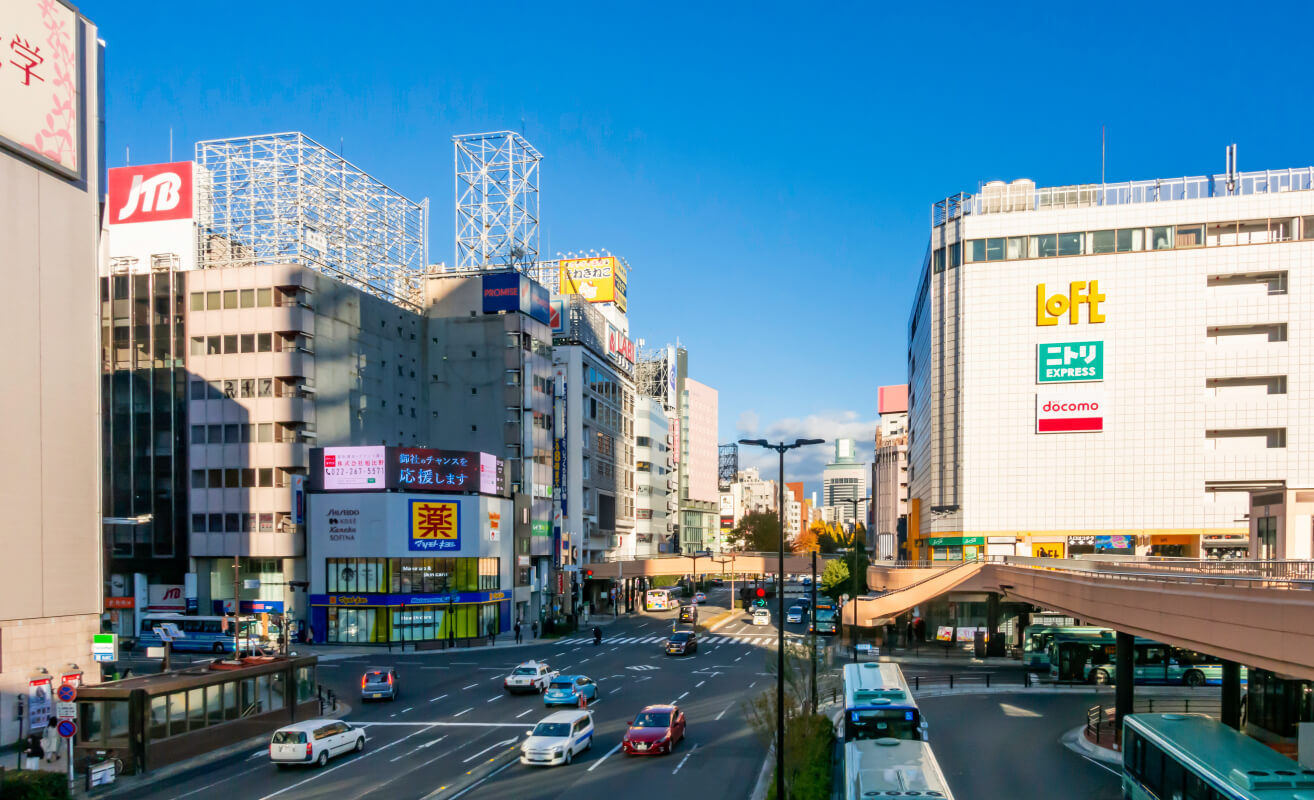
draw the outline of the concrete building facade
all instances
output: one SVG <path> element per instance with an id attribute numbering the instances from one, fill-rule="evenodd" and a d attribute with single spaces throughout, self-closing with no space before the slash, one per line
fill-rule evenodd
<path id="1" fill-rule="evenodd" d="M 678 509 L 677 477 L 672 451 L 670 420 L 659 398 L 640 394 L 636 398 L 635 423 L 635 465 L 636 493 L 635 556 L 646 557 L 668 551 Z"/>
<path id="2" fill-rule="evenodd" d="M 680 436 L 681 460 L 684 465 L 680 472 L 680 543 L 682 553 L 722 547 L 719 521 L 718 452 L 717 425 L 718 403 L 716 390 L 683 374 L 681 378 Z"/>
<path id="3" fill-rule="evenodd" d="M 823 505 L 827 521 L 835 522 L 847 527 L 867 517 L 867 468 L 857 460 L 854 439 L 836 439 L 834 459 L 825 466 L 823 472 Z M 860 500 L 856 506 L 848 500 Z"/>
<path id="4" fill-rule="evenodd" d="M 868 527 L 866 547 L 874 558 L 885 560 L 897 558 L 906 533 L 908 479 L 907 474 L 907 385 L 880 387 L 878 391 L 878 410 L 880 417 L 876 432 L 871 481 L 872 493 L 871 523 Z"/>

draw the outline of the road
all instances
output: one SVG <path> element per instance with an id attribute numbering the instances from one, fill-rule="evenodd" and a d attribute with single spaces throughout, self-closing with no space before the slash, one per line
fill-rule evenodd
<path id="1" fill-rule="evenodd" d="M 188 771 L 133 795 L 141 800 L 181 800 L 232 795 L 261 800 L 273 798 L 373 798 L 393 800 L 437 800 L 515 797 L 519 800 L 611 795 L 632 800 L 674 797 L 688 785 L 715 786 L 720 797 L 748 796 L 762 764 L 764 748 L 745 721 L 745 700 L 774 685 L 766 664 L 774 662 L 775 627 L 750 626 L 742 615 L 706 636 L 695 655 L 668 657 L 659 650 L 674 612 L 599 619 L 605 642 L 598 648 L 583 636 L 534 643 L 524 647 L 438 653 L 379 654 L 320 662 L 319 681 L 353 706 L 346 720 L 367 729 L 365 752 L 339 757 L 323 769 L 297 767 L 281 770 L 268 762 L 266 747 Z M 549 712 L 538 695 L 506 695 L 500 681 L 517 664 L 533 657 L 566 674 L 586 674 L 598 683 L 601 699 L 590 707 L 595 723 L 595 746 L 566 767 L 522 767 L 516 757 L 523 734 Z M 616 751 L 628 721 L 646 704 L 678 702 L 688 717 L 687 738 L 667 757 L 628 757 Z M 363 704 L 358 699 L 360 674 L 369 666 L 395 666 L 400 672 L 400 698 L 394 702 Z M 711 605 L 728 605 L 727 589 L 712 592 Z"/>
<path id="2" fill-rule="evenodd" d="M 1092 761 L 1066 748 L 1059 739 L 1082 722 L 1087 707 L 1108 699 L 1108 694 L 1008 693 L 949 695 L 922 699 L 918 702 L 929 725 L 929 740 L 956 800 L 994 800 L 1005 797 L 1015 800 L 1048 800 L 1057 796 L 1069 800 L 1114 800 L 1121 797 L 1120 776 L 1112 767 Z"/>

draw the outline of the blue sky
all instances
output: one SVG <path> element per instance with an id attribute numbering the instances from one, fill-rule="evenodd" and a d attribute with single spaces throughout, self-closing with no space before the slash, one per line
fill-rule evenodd
<path id="1" fill-rule="evenodd" d="M 431 198 L 431 257 L 453 261 L 452 134 L 520 128 L 542 154 L 542 251 L 607 248 L 630 261 L 630 328 L 652 346 L 677 339 L 689 349 L 692 375 L 719 390 L 721 439 L 739 435 L 853 437 L 871 446 L 877 385 L 904 381 L 906 310 L 927 241 L 930 203 L 988 180 L 1028 177 L 1045 186 L 1100 180 L 1100 129 L 1107 125 L 1107 180 L 1116 181 L 1220 172 L 1225 145 L 1237 141 L 1243 171 L 1314 164 L 1310 145 L 1311 93 L 1299 32 L 1310 27 L 1310 7 L 1292 4 L 1262 21 L 1231 4 L 1025 4 L 907 9 L 884 4 L 491 4 L 298 2 L 159 3 L 89 0 L 80 6 L 107 41 L 109 165 L 165 161 L 172 126 L 176 158 L 189 158 L 196 140 L 287 130 L 303 130 L 411 198 Z M 815 489 L 826 447 L 790 467 Z"/>

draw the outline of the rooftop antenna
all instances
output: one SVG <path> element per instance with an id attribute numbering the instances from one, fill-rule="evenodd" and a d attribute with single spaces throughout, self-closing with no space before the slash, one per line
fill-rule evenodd
<path id="1" fill-rule="evenodd" d="M 1101 184 L 1105 184 L 1106 147 L 1106 126 L 1102 126 L 1101 131 Z"/>
<path id="2" fill-rule="evenodd" d="M 125 146 L 125 166 L 130 166 L 130 146 Z"/>
<path id="3" fill-rule="evenodd" d="M 1233 193 L 1235 189 L 1237 170 L 1237 146 L 1234 142 L 1226 148 L 1226 173 L 1227 187 L 1229 194 Z"/>
<path id="4" fill-rule="evenodd" d="M 172 162 L 173 160 L 173 130 L 172 125 L 169 129 L 169 161 Z"/>

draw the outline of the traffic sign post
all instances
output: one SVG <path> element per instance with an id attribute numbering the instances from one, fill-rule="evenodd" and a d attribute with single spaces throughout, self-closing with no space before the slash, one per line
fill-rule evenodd
<path id="1" fill-rule="evenodd" d="M 71 719 L 62 719 L 57 726 L 57 731 L 60 736 L 66 739 L 70 739 L 77 734 L 77 725 L 75 721 Z"/>
<path id="2" fill-rule="evenodd" d="M 75 684 L 65 684 L 60 685 L 56 692 L 57 699 L 63 703 L 71 703 L 76 699 L 77 691 Z"/>
<path id="3" fill-rule="evenodd" d="M 56 702 L 56 716 L 61 719 L 74 719 L 77 715 L 77 704 L 74 702 L 65 702 Z"/>
<path id="4" fill-rule="evenodd" d="M 118 635 L 111 633 L 104 633 L 100 634 L 93 634 L 93 642 L 92 647 L 93 659 L 98 662 L 112 662 L 118 660 Z"/>

